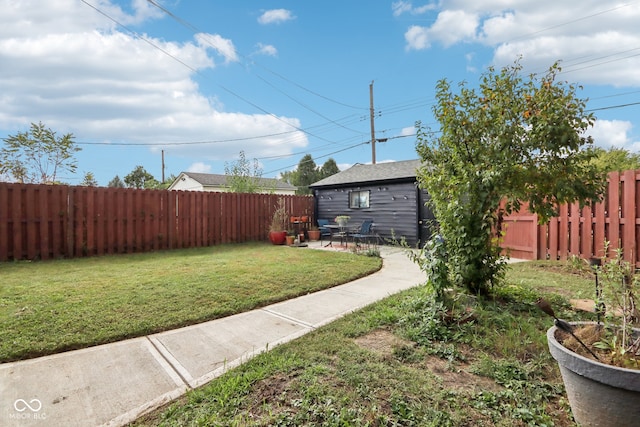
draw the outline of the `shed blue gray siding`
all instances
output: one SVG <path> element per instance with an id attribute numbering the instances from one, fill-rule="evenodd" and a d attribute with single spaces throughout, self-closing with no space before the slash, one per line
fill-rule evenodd
<path id="1" fill-rule="evenodd" d="M 415 245 L 419 240 L 426 241 L 424 234 L 430 232 L 423 220 L 434 216 L 419 206 L 426 200 L 427 194 L 422 190 L 418 189 L 415 182 L 404 182 L 400 183 L 383 183 L 367 185 L 347 186 L 336 188 L 319 188 L 314 191 L 317 204 L 317 218 L 325 218 L 331 221 L 338 215 L 347 215 L 351 216 L 350 224 L 357 224 L 367 219 L 372 219 L 375 224 L 375 232 L 384 239 L 400 238 L 404 237 L 409 245 Z M 350 191 L 369 191 L 369 208 L 361 208 L 357 209 L 349 208 L 349 195 Z"/>

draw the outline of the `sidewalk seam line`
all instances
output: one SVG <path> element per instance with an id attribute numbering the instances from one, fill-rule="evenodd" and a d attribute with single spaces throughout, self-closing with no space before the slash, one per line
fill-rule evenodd
<path id="1" fill-rule="evenodd" d="M 153 347 L 160 355 L 177 375 L 188 388 L 192 388 L 189 381 L 186 379 L 180 371 L 164 353 L 158 346 L 150 336 L 144 336 L 150 342 Z"/>
<path id="2" fill-rule="evenodd" d="M 293 322 L 298 325 L 307 328 L 314 330 L 317 328 L 313 325 L 298 319 L 279 313 L 268 308 L 264 308 L 261 310 L 277 317 Z"/>

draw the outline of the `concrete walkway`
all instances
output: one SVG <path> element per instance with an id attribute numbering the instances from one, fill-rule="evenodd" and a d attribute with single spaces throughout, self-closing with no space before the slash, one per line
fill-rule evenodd
<path id="1" fill-rule="evenodd" d="M 257 354 L 299 337 L 342 316 L 402 290 L 410 288 L 424 281 L 424 276 L 401 249 L 382 247 L 381 252 L 384 262 L 379 272 L 346 284 L 248 312 L 180 329 L 125 341 L 18 362 L 0 364 L 0 426 L 119 426 L 127 424 L 145 413 L 181 396 L 188 390 L 202 385 Z M 319 248 L 318 242 L 311 242 L 311 248 Z M 287 248 L 287 250 L 311 250 L 307 248 Z"/>

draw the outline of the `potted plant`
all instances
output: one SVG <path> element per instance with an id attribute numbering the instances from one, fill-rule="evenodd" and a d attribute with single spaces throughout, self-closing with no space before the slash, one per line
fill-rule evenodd
<path id="1" fill-rule="evenodd" d="M 320 239 L 320 231 L 318 227 L 314 225 L 312 225 L 307 231 L 308 238 L 312 241 L 316 241 Z"/>
<path id="2" fill-rule="evenodd" d="M 640 279 L 628 262 L 623 261 L 621 251 L 617 251 L 615 258 L 591 263 L 595 271 L 596 294 L 595 302 L 596 322 L 579 322 L 569 323 L 557 318 L 547 303 L 539 300 L 538 305 L 555 319 L 555 326 L 546 331 L 550 353 L 558 363 L 574 418 L 582 426 L 637 426 L 640 419 L 640 329 L 636 328 L 639 314 L 636 304 L 636 292 Z"/>
<path id="3" fill-rule="evenodd" d="M 337 215 L 334 220 L 339 226 L 344 227 L 346 226 L 350 218 L 350 216 L 346 215 Z"/>
<path id="4" fill-rule="evenodd" d="M 286 233 L 286 244 L 290 246 L 293 245 L 295 241 L 296 235 L 295 231 L 293 229 L 289 229 Z"/>
<path id="5" fill-rule="evenodd" d="M 288 216 L 283 199 L 279 199 L 275 210 L 274 211 L 269 228 L 269 238 L 272 243 L 278 245 L 282 245 L 285 243 L 287 232 L 287 226 Z"/>

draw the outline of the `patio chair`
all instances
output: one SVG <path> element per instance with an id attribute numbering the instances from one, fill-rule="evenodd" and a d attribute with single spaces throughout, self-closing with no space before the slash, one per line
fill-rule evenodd
<path id="1" fill-rule="evenodd" d="M 324 227 L 329 224 L 329 220 L 327 219 L 318 219 L 317 222 L 320 233 L 320 244 L 322 245 L 323 238 L 326 237 L 331 238 L 331 232 L 328 228 Z"/>
<path id="2" fill-rule="evenodd" d="M 372 231 L 373 220 L 364 220 L 361 225 L 359 229 L 356 233 L 350 235 L 357 247 L 362 242 L 368 243 L 370 238 L 374 237 Z"/>

